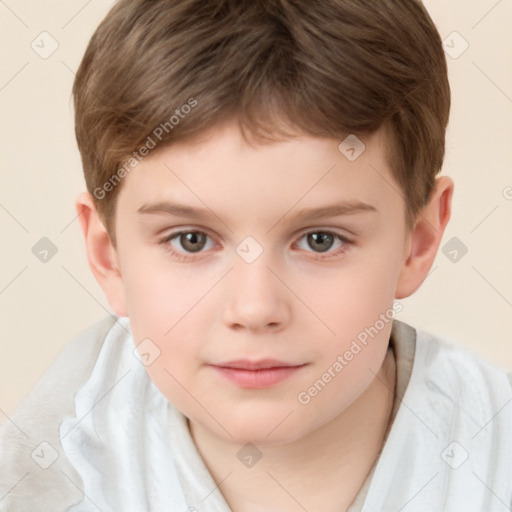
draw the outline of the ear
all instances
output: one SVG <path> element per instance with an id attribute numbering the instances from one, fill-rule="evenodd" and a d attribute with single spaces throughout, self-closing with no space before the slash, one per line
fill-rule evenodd
<path id="1" fill-rule="evenodd" d="M 109 304 L 117 316 L 128 316 L 125 301 L 121 274 L 116 251 L 95 207 L 93 197 L 88 193 L 81 193 L 76 200 L 76 207 L 85 241 L 87 255 L 89 264 L 93 274 L 106 296 Z"/>
<path id="2" fill-rule="evenodd" d="M 448 177 L 444 176 L 436 179 L 431 199 L 419 214 L 413 229 L 409 234 L 404 264 L 398 280 L 395 296 L 398 299 L 405 298 L 413 294 L 425 280 L 436 256 L 440 243 L 451 214 L 451 203 L 454 186 L 453 181 Z"/>

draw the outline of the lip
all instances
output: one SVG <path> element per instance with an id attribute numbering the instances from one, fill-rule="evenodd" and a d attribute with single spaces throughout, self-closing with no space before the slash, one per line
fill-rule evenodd
<path id="1" fill-rule="evenodd" d="M 213 366 L 225 368 L 237 369 L 244 370 L 258 370 L 276 368 L 284 368 L 302 366 L 298 364 L 289 363 L 281 361 L 274 359 L 265 359 L 255 360 L 241 359 L 239 360 L 234 360 L 226 362 L 215 364 Z"/>
<path id="2" fill-rule="evenodd" d="M 294 364 L 272 359 L 263 359 L 258 361 L 244 360 L 237 360 L 216 364 L 209 365 L 225 378 L 242 388 L 258 389 L 271 387 L 287 379 L 295 374 L 307 364 Z"/>

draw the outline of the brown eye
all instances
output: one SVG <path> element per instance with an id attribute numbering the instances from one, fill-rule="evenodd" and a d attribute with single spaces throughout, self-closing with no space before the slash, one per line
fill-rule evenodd
<path id="1" fill-rule="evenodd" d="M 196 232 L 189 232 L 187 233 L 183 233 L 179 235 L 179 240 L 182 247 L 188 252 L 197 252 L 201 251 L 204 247 L 206 243 L 207 237 L 204 233 Z"/>
<path id="2" fill-rule="evenodd" d="M 334 232 L 317 230 L 306 233 L 301 237 L 297 245 L 307 252 L 318 254 L 327 253 L 326 256 L 335 256 L 344 252 L 353 242 L 344 236 Z"/>
<path id="3" fill-rule="evenodd" d="M 213 248 L 215 244 L 205 232 L 191 230 L 189 231 L 180 231 L 171 234 L 161 241 L 170 252 L 178 258 L 183 259 L 198 253 L 202 253 L 209 249 Z"/>

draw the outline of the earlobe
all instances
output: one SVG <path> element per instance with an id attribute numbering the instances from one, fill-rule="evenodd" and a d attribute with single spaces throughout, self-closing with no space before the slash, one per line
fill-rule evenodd
<path id="1" fill-rule="evenodd" d="M 117 316 L 128 316 L 125 302 L 121 271 L 116 251 L 96 209 L 92 196 L 88 193 L 81 193 L 76 200 L 76 207 L 84 237 L 89 265 L 94 276 L 105 294 L 110 305 Z"/>
<path id="2" fill-rule="evenodd" d="M 420 213 L 414 227 L 409 235 L 410 239 L 408 244 L 404 262 L 398 281 L 395 293 L 395 298 L 399 299 L 408 297 L 415 292 L 427 277 L 436 256 L 443 235 L 451 214 L 451 202 L 453 194 L 454 185 L 451 178 L 444 176 L 436 179 L 435 187 L 431 198 L 429 202 Z"/>

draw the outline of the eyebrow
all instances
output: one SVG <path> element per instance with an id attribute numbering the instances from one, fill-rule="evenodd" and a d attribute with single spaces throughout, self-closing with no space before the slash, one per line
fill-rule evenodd
<path id="1" fill-rule="evenodd" d="M 316 208 L 307 208 L 299 210 L 295 215 L 295 219 L 303 221 L 308 220 L 315 220 L 320 218 L 338 216 L 366 212 L 371 212 L 378 213 L 377 209 L 372 205 L 356 200 L 348 200 Z M 187 217 L 196 220 L 212 219 L 217 216 L 208 208 L 196 207 L 191 207 L 186 205 L 165 201 L 153 203 L 147 203 L 143 205 L 138 209 L 138 213 L 145 214 L 164 214 L 181 217 Z"/>

